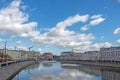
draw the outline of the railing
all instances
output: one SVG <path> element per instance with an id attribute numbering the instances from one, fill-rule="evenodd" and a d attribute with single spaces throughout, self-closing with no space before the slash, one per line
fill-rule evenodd
<path id="1" fill-rule="evenodd" d="M 32 61 L 32 59 L 30 60 L 16 60 L 3 62 L 0 63 L 0 68 L 11 65 L 12 64 L 13 64 L 26 61 Z"/>

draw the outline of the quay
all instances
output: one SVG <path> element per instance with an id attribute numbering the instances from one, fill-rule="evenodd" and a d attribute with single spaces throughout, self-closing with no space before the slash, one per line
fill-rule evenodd
<path id="1" fill-rule="evenodd" d="M 14 61 L 15 62 L 11 61 L 11 62 L 0 63 L 0 80 L 10 80 L 18 73 L 23 69 L 30 65 L 34 64 L 36 62 L 32 60 L 26 60 L 24 61 L 16 61 L 18 62 Z"/>
<path id="2" fill-rule="evenodd" d="M 120 68 L 120 62 L 107 62 L 93 61 L 68 61 L 62 60 L 59 62 L 66 63 L 74 64 L 87 65 L 98 66 L 105 67 L 109 67 L 116 68 Z"/>

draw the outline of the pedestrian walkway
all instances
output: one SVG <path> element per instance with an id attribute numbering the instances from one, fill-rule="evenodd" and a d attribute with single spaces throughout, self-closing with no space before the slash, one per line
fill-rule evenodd
<path id="1" fill-rule="evenodd" d="M 25 62 L 14 63 L 16 64 L 11 64 L 11 65 L 0 68 L 0 80 L 9 80 L 14 77 L 17 73 L 26 67 L 34 63 L 36 61 L 23 61 Z"/>

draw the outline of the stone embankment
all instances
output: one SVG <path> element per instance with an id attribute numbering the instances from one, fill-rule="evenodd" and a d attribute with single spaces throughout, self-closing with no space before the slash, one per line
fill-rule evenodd
<path id="1" fill-rule="evenodd" d="M 30 65 L 35 63 L 35 61 L 23 61 L 21 62 L 20 62 L 8 65 L 0 68 L 0 80 L 10 80 L 18 73 L 23 69 Z"/>
<path id="2" fill-rule="evenodd" d="M 75 64 L 86 65 L 99 66 L 107 67 L 111 67 L 120 68 L 120 62 L 104 62 L 90 61 L 61 61 L 59 62 L 66 63 Z"/>

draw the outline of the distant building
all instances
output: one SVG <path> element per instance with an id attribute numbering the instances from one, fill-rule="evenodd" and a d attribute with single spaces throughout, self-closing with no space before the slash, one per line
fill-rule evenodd
<path id="1" fill-rule="evenodd" d="M 38 52 L 34 52 L 33 54 L 33 58 L 36 60 L 40 60 L 41 58 L 41 54 Z"/>
<path id="2" fill-rule="evenodd" d="M 53 58 L 55 60 L 59 60 L 60 58 L 60 56 L 56 55 L 54 55 Z"/>
<path id="3" fill-rule="evenodd" d="M 84 52 L 81 57 L 82 60 L 93 61 L 98 61 L 99 59 L 99 55 L 100 55 L 99 51 L 87 51 L 89 52 Z"/>
<path id="4" fill-rule="evenodd" d="M 3 52 L 0 51 L 0 59 L 4 58 L 3 57 Z"/>
<path id="5" fill-rule="evenodd" d="M 0 53 L 2 54 L 2 58 L 1 56 L 2 60 L 10 60 L 11 59 L 10 55 L 7 54 L 8 49 L 7 51 L 6 49 L 6 55 L 5 53 L 5 49 L 0 49 Z"/>
<path id="6" fill-rule="evenodd" d="M 48 53 L 44 53 L 43 56 L 45 60 L 52 60 L 53 58 L 53 54 L 49 52 Z"/>
<path id="7" fill-rule="evenodd" d="M 40 57 L 40 53 L 38 52 L 37 52 L 33 51 L 35 52 L 31 51 L 17 50 L 6 50 L 6 53 L 5 55 L 5 51 L 4 49 L 0 49 L 0 58 L 4 58 L 4 54 L 5 56 L 6 55 L 6 59 L 9 60 L 18 60 L 22 59 L 20 60 L 32 59 L 36 59 Z"/>
<path id="8" fill-rule="evenodd" d="M 73 53 L 75 54 L 71 55 L 72 56 L 72 60 L 78 60 L 76 61 L 81 60 L 81 55 L 82 57 L 83 53 Z"/>
<path id="9" fill-rule="evenodd" d="M 100 61 L 112 61 L 110 62 L 115 61 L 120 61 L 120 47 L 111 47 L 109 48 L 101 48 L 100 51 Z"/>
<path id="10" fill-rule="evenodd" d="M 2 62 L 3 56 L 3 54 L 0 50 L 0 62 Z"/>
<path id="11" fill-rule="evenodd" d="M 71 56 L 71 54 L 74 52 L 62 52 L 60 56 L 60 60 L 70 60 Z"/>
<path id="12" fill-rule="evenodd" d="M 66 52 L 62 52 L 60 58 L 62 60 L 79 60 L 92 61 L 98 61 L 99 59 L 99 54 L 100 56 L 99 51 L 87 51 L 89 52 L 80 53 Z"/>

